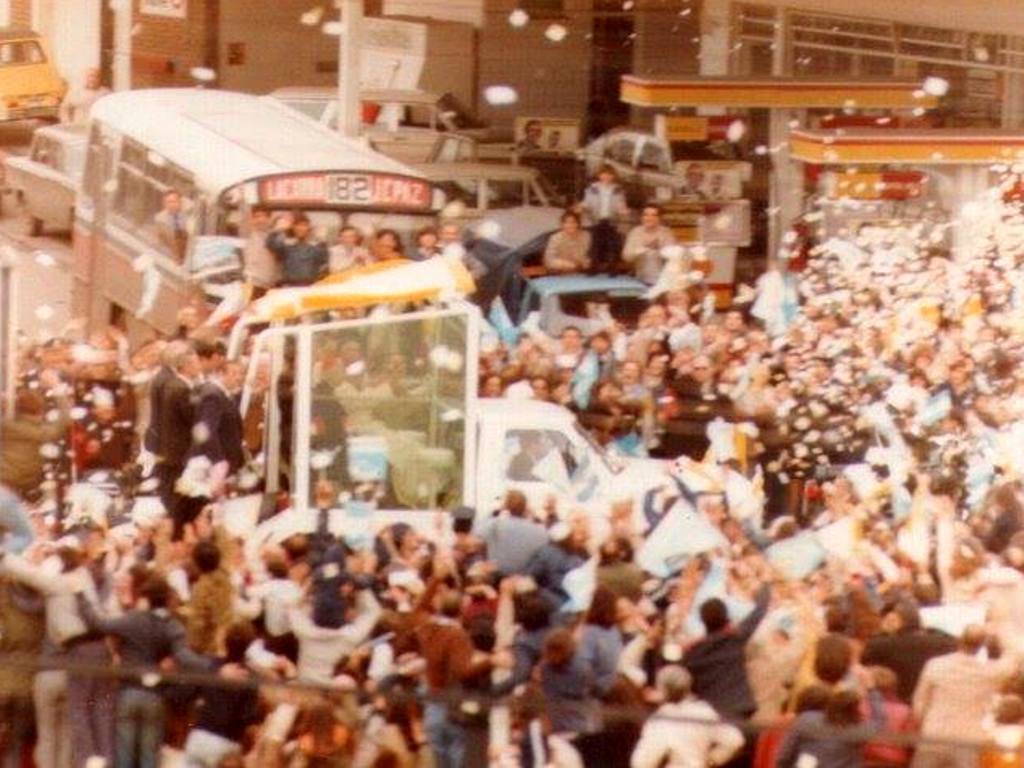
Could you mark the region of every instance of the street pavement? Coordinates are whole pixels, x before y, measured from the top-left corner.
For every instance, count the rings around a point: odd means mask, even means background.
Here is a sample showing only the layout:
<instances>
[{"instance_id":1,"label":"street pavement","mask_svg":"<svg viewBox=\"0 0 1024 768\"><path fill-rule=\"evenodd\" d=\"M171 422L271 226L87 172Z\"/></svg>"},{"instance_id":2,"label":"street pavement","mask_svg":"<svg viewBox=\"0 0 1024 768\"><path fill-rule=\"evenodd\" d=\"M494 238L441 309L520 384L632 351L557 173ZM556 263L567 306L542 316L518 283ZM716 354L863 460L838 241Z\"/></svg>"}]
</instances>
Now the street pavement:
<instances>
[{"instance_id":1,"label":"street pavement","mask_svg":"<svg viewBox=\"0 0 1024 768\"><path fill-rule=\"evenodd\" d=\"M16 263L18 290L16 315L19 329L31 338L44 338L60 332L70 320L72 282L70 233L45 233L40 237L28 236L29 224L12 194L3 194L0 203L0 251ZM0 123L0 158L14 154L26 154L35 125L31 123Z\"/></svg>"}]
</instances>

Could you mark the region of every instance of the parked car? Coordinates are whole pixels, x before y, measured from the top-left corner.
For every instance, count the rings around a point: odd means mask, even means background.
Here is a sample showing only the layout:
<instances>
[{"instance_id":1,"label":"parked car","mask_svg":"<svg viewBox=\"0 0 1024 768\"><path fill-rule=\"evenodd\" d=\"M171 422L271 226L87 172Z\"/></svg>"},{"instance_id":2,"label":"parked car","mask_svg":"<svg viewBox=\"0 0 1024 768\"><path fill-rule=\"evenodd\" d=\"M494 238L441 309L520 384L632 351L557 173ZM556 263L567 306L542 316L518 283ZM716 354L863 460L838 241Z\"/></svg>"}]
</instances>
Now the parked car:
<instances>
[{"instance_id":1,"label":"parked car","mask_svg":"<svg viewBox=\"0 0 1024 768\"><path fill-rule=\"evenodd\" d=\"M591 179L604 164L614 168L626 192L630 205L638 207L650 199L665 201L678 197L694 200L712 200L733 199L742 196L737 190L722 190L721 194L705 188L707 177L713 173L716 181L725 178L723 171L737 175L737 181L748 181L752 170L749 163L715 157L709 153L706 157L675 161L670 143L656 134L628 129L615 129L598 137L578 152L586 170L586 177ZM695 165L701 169L701 176L697 179L689 172Z\"/></svg>"},{"instance_id":2,"label":"parked car","mask_svg":"<svg viewBox=\"0 0 1024 768\"><path fill-rule=\"evenodd\" d=\"M472 139L483 140L489 137L489 129L470 116L451 94L439 94L417 90L374 90L362 90L361 97L363 108L363 134L377 150L402 162L411 163L425 163L433 152L439 135L446 133L457 133ZM275 90L270 95L311 118L332 128L337 127L339 107L337 90L330 87L288 87Z\"/></svg>"},{"instance_id":3,"label":"parked car","mask_svg":"<svg viewBox=\"0 0 1024 768\"><path fill-rule=\"evenodd\" d=\"M30 30L13 28L0 28L0 120L7 121L30 119L57 120L62 102L67 91L67 83L59 74L50 57L45 43L39 34Z\"/></svg>"},{"instance_id":4,"label":"parked car","mask_svg":"<svg viewBox=\"0 0 1024 768\"><path fill-rule=\"evenodd\" d=\"M534 311L539 313L539 328L547 334L556 336L569 326L578 327L584 335L589 336L607 327L610 318L628 327L634 327L639 316L649 303L646 297L649 287L640 281L630 277L599 275L559 275L541 277L529 280L518 309L517 322L522 325Z\"/></svg>"},{"instance_id":5,"label":"parked car","mask_svg":"<svg viewBox=\"0 0 1024 768\"><path fill-rule=\"evenodd\" d=\"M5 181L8 189L17 193L30 220L30 233L34 236L40 235L45 227L70 233L73 223L76 191L82 177L86 157L87 127L74 125L53 125L39 128L34 132L29 154L25 156L10 156L4 160Z\"/></svg>"},{"instance_id":6,"label":"parked car","mask_svg":"<svg viewBox=\"0 0 1024 768\"><path fill-rule=\"evenodd\" d=\"M442 215L476 229L480 236L504 246L513 248L558 228L563 209L540 174L535 169L511 165L461 162L414 165L416 169L445 194L448 210ZM480 231L480 224L485 221L489 225Z\"/></svg>"}]
</instances>

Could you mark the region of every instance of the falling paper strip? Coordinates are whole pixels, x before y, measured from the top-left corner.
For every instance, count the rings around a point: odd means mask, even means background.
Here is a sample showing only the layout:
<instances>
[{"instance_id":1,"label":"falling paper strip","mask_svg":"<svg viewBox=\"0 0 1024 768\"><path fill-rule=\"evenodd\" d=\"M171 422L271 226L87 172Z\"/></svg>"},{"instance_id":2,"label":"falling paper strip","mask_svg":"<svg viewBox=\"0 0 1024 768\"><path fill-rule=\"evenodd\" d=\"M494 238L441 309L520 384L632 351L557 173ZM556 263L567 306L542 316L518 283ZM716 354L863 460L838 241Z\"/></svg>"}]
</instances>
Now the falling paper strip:
<instances>
[{"instance_id":1,"label":"falling paper strip","mask_svg":"<svg viewBox=\"0 0 1024 768\"><path fill-rule=\"evenodd\" d=\"M300 21L303 25L313 27L320 23L323 16L324 10L322 6L318 6L308 10L301 15Z\"/></svg>"},{"instance_id":2,"label":"falling paper strip","mask_svg":"<svg viewBox=\"0 0 1024 768\"><path fill-rule=\"evenodd\" d=\"M509 15L508 20L510 25L517 28L524 27L530 20L529 14L524 10L520 8L515 8Z\"/></svg>"},{"instance_id":3,"label":"falling paper strip","mask_svg":"<svg viewBox=\"0 0 1024 768\"><path fill-rule=\"evenodd\" d=\"M203 82L211 82L216 79L217 75L215 70L207 67L195 67L190 70L190 74L193 79Z\"/></svg>"}]
</instances>

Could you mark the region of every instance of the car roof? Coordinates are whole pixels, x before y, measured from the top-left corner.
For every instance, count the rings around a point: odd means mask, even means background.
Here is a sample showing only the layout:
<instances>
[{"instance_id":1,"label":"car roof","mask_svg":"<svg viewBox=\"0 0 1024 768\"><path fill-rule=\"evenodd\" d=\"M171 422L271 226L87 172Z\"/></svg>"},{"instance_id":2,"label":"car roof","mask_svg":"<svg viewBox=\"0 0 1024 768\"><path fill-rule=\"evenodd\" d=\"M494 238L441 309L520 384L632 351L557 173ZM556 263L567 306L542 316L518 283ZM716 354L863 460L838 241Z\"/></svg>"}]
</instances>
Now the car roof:
<instances>
[{"instance_id":1,"label":"car roof","mask_svg":"<svg viewBox=\"0 0 1024 768\"><path fill-rule=\"evenodd\" d=\"M503 398L479 398L476 402L478 413L482 415L497 415L501 420L530 425L536 428L543 428L543 421L537 417L549 416L564 419L569 418L568 414L564 408L554 403L530 399L511 399Z\"/></svg>"},{"instance_id":2,"label":"car roof","mask_svg":"<svg viewBox=\"0 0 1024 768\"><path fill-rule=\"evenodd\" d=\"M447 163L433 163L413 164L412 167L433 182L455 179L461 179L481 177L500 180L532 180L539 176L537 169L525 166L497 163L451 162Z\"/></svg>"},{"instance_id":3,"label":"car roof","mask_svg":"<svg viewBox=\"0 0 1024 768\"><path fill-rule=\"evenodd\" d=\"M529 289L543 296L572 293L624 291L635 291L638 295L648 291L648 286L635 278L620 276L598 275L559 275L535 278L529 281Z\"/></svg>"},{"instance_id":4,"label":"car roof","mask_svg":"<svg viewBox=\"0 0 1024 768\"><path fill-rule=\"evenodd\" d=\"M88 138L88 126L80 124L54 124L40 127L34 133L55 138L55 139L72 142L85 142Z\"/></svg>"},{"instance_id":5,"label":"car roof","mask_svg":"<svg viewBox=\"0 0 1024 768\"><path fill-rule=\"evenodd\" d=\"M0 27L0 41L17 40L36 38L41 37L38 33L28 28L10 27Z\"/></svg>"}]
</instances>

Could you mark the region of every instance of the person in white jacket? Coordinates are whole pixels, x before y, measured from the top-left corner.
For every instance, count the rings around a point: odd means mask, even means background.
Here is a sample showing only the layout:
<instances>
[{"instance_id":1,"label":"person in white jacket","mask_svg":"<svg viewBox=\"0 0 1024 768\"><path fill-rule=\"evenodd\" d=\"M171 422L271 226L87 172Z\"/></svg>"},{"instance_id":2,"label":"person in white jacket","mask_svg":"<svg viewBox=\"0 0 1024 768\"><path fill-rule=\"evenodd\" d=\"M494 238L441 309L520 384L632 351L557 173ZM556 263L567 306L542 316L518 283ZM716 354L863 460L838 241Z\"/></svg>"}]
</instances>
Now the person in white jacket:
<instances>
[{"instance_id":1,"label":"person in white jacket","mask_svg":"<svg viewBox=\"0 0 1024 768\"><path fill-rule=\"evenodd\" d=\"M733 757L744 744L744 736L736 727L722 721L711 705L691 695L692 679L688 671L681 666L671 665L659 671L655 684L666 701L643 726L640 739L632 755L631 768L702 768L723 764Z\"/></svg>"}]
</instances>

